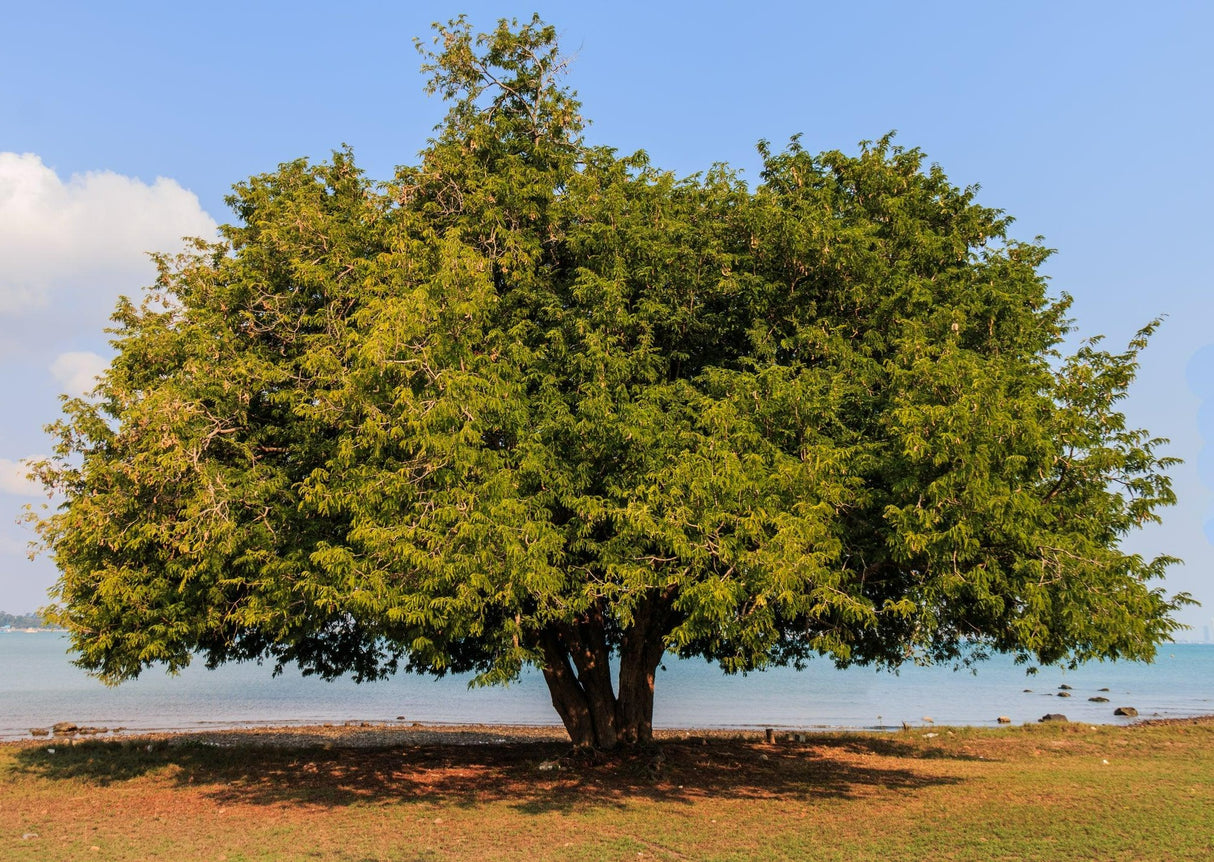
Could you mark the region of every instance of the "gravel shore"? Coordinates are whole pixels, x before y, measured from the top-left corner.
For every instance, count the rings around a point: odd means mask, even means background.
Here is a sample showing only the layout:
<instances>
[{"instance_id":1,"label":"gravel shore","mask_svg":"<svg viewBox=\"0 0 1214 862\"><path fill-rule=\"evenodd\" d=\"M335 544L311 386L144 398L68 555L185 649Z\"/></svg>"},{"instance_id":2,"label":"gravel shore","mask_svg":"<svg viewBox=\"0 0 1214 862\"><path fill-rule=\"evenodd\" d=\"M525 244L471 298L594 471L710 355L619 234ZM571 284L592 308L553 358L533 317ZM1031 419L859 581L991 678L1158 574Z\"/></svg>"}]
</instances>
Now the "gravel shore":
<instances>
[{"instance_id":1,"label":"gravel shore","mask_svg":"<svg viewBox=\"0 0 1214 862\"><path fill-rule=\"evenodd\" d=\"M431 745L482 745L527 742L560 742L569 739L561 727L508 727L485 725L421 725L357 724L223 730L149 735L153 739L164 739L170 744L200 744L230 747L249 746L299 748L331 747L354 748L374 748Z\"/></svg>"},{"instance_id":2,"label":"gravel shore","mask_svg":"<svg viewBox=\"0 0 1214 862\"><path fill-rule=\"evenodd\" d=\"M127 731L92 735L59 735L30 739L2 741L0 745L26 746L31 745L76 744L88 741L142 741L170 746L197 744L221 747L341 748L374 748L440 745L474 746L531 743L566 743L570 740L561 726L482 725L380 724L359 722L339 725L264 727L164 732ZM763 733L722 730L665 729L655 731L655 739L665 739L754 737Z\"/></svg>"}]
</instances>

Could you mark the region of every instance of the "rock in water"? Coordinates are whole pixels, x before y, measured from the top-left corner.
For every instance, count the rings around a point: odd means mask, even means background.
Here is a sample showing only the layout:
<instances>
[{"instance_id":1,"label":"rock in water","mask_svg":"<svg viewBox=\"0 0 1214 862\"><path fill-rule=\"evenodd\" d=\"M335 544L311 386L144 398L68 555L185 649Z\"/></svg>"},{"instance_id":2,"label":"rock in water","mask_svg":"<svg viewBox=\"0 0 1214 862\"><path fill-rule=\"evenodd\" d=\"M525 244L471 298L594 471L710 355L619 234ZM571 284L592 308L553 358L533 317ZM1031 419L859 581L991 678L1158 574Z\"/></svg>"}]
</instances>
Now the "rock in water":
<instances>
[{"instance_id":1,"label":"rock in water","mask_svg":"<svg viewBox=\"0 0 1214 862\"><path fill-rule=\"evenodd\" d=\"M1119 716L1135 717L1138 716L1138 712L1136 708L1132 707L1120 707L1114 710L1114 715Z\"/></svg>"},{"instance_id":2,"label":"rock in water","mask_svg":"<svg viewBox=\"0 0 1214 862\"><path fill-rule=\"evenodd\" d=\"M998 716L997 719L997 723L1002 724L1011 724L1011 718L1007 716Z\"/></svg>"},{"instance_id":3,"label":"rock in water","mask_svg":"<svg viewBox=\"0 0 1214 862\"><path fill-rule=\"evenodd\" d=\"M1095 696L1088 699L1091 702L1102 703L1106 703L1110 701L1107 697L1099 696Z\"/></svg>"},{"instance_id":4,"label":"rock in water","mask_svg":"<svg viewBox=\"0 0 1214 862\"><path fill-rule=\"evenodd\" d=\"M1054 722L1058 722L1060 723L1069 721L1067 717L1063 714L1050 713L1045 715L1039 719L1039 723Z\"/></svg>"},{"instance_id":5,"label":"rock in water","mask_svg":"<svg viewBox=\"0 0 1214 862\"><path fill-rule=\"evenodd\" d=\"M70 722L60 722L53 725L52 730L55 735L63 735L76 733L79 729L78 725Z\"/></svg>"}]
</instances>

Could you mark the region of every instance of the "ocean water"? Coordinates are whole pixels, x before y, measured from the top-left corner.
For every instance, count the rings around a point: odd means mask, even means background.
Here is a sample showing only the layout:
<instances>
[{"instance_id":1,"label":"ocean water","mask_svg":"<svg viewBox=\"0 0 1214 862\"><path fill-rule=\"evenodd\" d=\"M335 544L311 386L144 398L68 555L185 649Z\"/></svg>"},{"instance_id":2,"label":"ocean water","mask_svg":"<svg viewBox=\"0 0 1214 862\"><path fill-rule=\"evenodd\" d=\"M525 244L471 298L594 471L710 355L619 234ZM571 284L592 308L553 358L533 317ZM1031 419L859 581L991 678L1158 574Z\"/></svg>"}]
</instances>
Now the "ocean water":
<instances>
[{"instance_id":1,"label":"ocean water","mask_svg":"<svg viewBox=\"0 0 1214 862\"><path fill-rule=\"evenodd\" d=\"M1133 721L1113 716L1116 706L1134 706L1142 718L1214 714L1214 645L1165 644L1154 663L1094 663L1075 670L1044 668L1032 676L1003 656L979 665L977 674L943 667L906 667L897 675L862 667L839 671L826 660L813 661L803 672L783 668L731 678L703 661L666 660L656 682L654 726L668 728L872 729L914 724L994 726L998 716L1008 716L1014 724L1037 721L1044 713L1063 713L1073 721L1110 724ZM210 671L198 664L173 677L152 668L137 680L109 688L70 664L65 636L52 632L0 632L0 739L28 738L30 729L61 722L149 731L333 723L348 721L560 725L540 673L532 672L510 687L468 688L468 677L431 678L408 675L361 685L348 680L325 682L290 669L274 678L269 667L240 663ZM1062 685L1070 685L1069 698L1058 697ZM1109 703L1090 703L1093 696L1109 697Z\"/></svg>"}]
</instances>

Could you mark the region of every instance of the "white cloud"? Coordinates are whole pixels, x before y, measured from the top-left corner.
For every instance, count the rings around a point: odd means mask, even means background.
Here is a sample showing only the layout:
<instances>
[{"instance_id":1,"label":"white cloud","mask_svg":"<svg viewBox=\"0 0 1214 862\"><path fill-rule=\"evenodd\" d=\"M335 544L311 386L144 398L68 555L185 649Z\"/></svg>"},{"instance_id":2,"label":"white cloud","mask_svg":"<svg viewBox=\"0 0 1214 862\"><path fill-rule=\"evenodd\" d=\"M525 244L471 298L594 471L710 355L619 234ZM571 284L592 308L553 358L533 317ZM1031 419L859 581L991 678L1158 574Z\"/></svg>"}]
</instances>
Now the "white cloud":
<instances>
[{"instance_id":1,"label":"white cloud","mask_svg":"<svg viewBox=\"0 0 1214 862\"><path fill-rule=\"evenodd\" d=\"M150 184L109 171L91 172L63 180L35 154L0 153L0 317L45 306L63 292L78 296L101 293L107 308L119 291L134 294L154 273L146 255L150 251L177 251L183 236L215 237L217 225L202 209L196 196L170 179L160 178Z\"/></svg>"},{"instance_id":2,"label":"white cloud","mask_svg":"<svg viewBox=\"0 0 1214 862\"><path fill-rule=\"evenodd\" d=\"M42 496L44 492L40 485L26 478L28 467L24 461L13 461L8 459L0 458L0 492L23 496ZM37 456L32 456L29 460L37 460Z\"/></svg>"},{"instance_id":3,"label":"white cloud","mask_svg":"<svg viewBox=\"0 0 1214 862\"><path fill-rule=\"evenodd\" d=\"M108 365L108 360L93 352L85 351L73 351L60 354L50 365L51 374L61 385L66 394L74 396L83 395L93 389L97 382L97 378L105 371Z\"/></svg>"}]
</instances>

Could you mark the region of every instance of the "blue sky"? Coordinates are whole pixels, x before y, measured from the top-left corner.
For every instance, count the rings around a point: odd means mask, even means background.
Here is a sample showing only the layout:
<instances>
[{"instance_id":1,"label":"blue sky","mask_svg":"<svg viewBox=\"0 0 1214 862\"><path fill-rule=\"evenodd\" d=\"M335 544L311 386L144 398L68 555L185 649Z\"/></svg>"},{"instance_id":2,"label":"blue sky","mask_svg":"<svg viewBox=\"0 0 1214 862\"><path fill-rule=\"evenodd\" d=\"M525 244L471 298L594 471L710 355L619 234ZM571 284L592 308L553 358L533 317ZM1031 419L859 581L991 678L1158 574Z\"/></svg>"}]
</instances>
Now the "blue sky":
<instances>
[{"instance_id":1,"label":"blue sky","mask_svg":"<svg viewBox=\"0 0 1214 862\"><path fill-rule=\"evenodd\" d=\"M107 355L102 327L118 293L136 294L151 276L143 251L172 248L182 234L205 234L230 216L222 200L232 183L300 156L320 158L347 142L371 177L388 178L395 164L412 163L444 110L425 94L413 37L429 38L429 24L464 12L484 30L500 17L529 18L533 10L558 27L594 142L649 152L655 164L686 174L726 161L756 181L756 140L783 142L798 132L809 150L845 149L896 128L900 144L920 147L959 185L981 183L980 202L1012 213L1019 237L1041 236L1058 252L1046 267L1055 291L1071 292L1081 334L1104 333L1116 347L1157 314L1169 317L1145 355L1139 383L1125 407L1131 421L1173 441L1168 451L1186 461L1172 473L1181 503L1165 513L1165 524L1129 542L1142 553L1167 551L1187 560L1168 577L1169 589L1190 591L1206 605L1182 615L1200 637L1214 613L1214 421L1214 302L1206 212L1214 191L1211 163L1214 5L1196 2L840 3L324 3L5 3L5 46L0 58L0 423L0 609L18 613L40 606L56 574L48 560L25 560L26 531L12 523L29 497L18 462L48 449L40 427L57 415L57 393L83 388Z\"/></svg>"}]
</instances>

